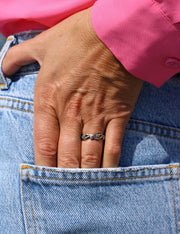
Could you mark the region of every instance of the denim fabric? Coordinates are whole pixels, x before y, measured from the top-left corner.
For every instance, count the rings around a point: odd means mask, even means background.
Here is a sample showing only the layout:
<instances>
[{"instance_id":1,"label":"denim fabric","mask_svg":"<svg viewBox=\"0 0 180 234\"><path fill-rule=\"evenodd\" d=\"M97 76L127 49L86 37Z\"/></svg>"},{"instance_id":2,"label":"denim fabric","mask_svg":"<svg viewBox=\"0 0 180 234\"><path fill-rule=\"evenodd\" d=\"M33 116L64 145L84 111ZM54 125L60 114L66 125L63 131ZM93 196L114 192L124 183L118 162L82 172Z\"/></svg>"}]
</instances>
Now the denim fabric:
<instances>
[{"instance_id":1,"label":"denim fabric","mask_svg":"<svg viewBox=\"0 0 180 234\"><path fill-rule=\"evenodd\" d=\"M123 233L138 233L136 234L151 233L171 234L180 233L180 184L179 180L180 144L180 76L173 77L159 89L145 83L124 135L121 159L118 168L98 169L68 169L34 166L33 137L33 100L34 86L40 65L36 63L24 67L12 77L5 78L1 70L0 93L0 213L0 233L4 234L11 233L38 233ZM0 54L1 62L9 47L35 36L36 32L16 35L7 40Z\"/></svg>"},{"instance_id":2,"label":"denim fabric","mask_svg":"<svg viewBox=\"0 0 180 234\"><path fill-rule=\"evenodd\" d=\"M0 50L5 42L5 39L3 35L0 33Z\"/></svg>"}]
</instances>

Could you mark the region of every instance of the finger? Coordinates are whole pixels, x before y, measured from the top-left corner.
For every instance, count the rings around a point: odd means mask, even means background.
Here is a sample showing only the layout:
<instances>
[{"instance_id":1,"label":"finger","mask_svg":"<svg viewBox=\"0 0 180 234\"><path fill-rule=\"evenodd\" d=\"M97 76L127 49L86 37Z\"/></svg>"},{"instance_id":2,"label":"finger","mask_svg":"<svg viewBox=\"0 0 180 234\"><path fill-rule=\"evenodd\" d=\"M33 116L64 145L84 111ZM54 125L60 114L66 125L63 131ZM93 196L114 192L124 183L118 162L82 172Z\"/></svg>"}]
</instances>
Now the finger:
<instances>
[{"instance_id":1,"label":"finger","mask_svg":"<svg viewBox=\"0 0 180 234\"><path fill-rule=\"evenodd\" d=\"M67 168L79 168L80 166L81 145L80 135L82 130L81 124L77 121L72 122L72 120L69 121L62 124L61 125L60 135L58 147L58 167Z\"/></svg>"},{"instance_id":2,"label":"finger","mask_svg":"<svg viewBox=\"0 0 180 234\"><path fill-rule=\"evenodd\" d=\"M34 139L35 159L35 163L38 165L53 167L57 167L57 152L59 136L59 124L54 110L51 106L52 98L49 91L49 95L47 95L47 91L44 89L39 89L39 85L37 82L35 86L34 108Z\"/></svg>"},{"instance_id":3,"label":"finger","mask_svg":"<svg viewBox=\"0 0 180 234\"><path fill-rule=\"evenodd\" d=\"M102 151L103 145L103 140L93 140L87 139L89 140L82 141L81 151L82 149L81 156L81 168L99 168L101 164ZM85 125L83 130L83 134L94 134L92 135L100 134L104 134L104 127L102 123L97 124L91 123L89 122L87 126L87 124Z\"/></svg>"},{"instance_id":4,"label":"finger","mask_svg":"<svg viewBox=\"0 0 180 234\"><path fill-rule=\"evenodd\" d=\"M127 123L127 120L122 119L118 118L120 119L114 119L109 122L106 129L105 142L103 159L102 160L102 166L103 168L114 167L118 167L120 158L121 150L121 145L125 128Z\"/></svg>"},{"instance_id":5,"label":"finger","mask_svg":"<svg viewBox=\"0 0 180 234\"><path fill-rule=\"evenodd\" d=\"M12 47L7 53L2 63L2 70L5 75L5 76L9 76L13 74L19 70L22 66L35 62L33 51L33 45L32 40L29 40L27 41Z\"/></svg>"}]
</instances>

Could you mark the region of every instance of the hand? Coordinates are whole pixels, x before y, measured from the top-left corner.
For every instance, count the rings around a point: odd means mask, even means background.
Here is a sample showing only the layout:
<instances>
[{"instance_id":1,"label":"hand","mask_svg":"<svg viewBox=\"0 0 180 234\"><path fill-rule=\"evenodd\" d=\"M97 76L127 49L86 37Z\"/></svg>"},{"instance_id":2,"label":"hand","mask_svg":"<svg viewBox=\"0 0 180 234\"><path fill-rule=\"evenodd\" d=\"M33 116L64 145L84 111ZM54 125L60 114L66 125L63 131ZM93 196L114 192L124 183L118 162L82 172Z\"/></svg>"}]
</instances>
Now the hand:
<instances>
[{"instance_id":1,"label":"hand","mask_svg":"<svg viewBox=\"0 0 180 234\"><path fill-rule=\"evenodd\" d=\"M92 27L90 17L90 8L70 17L55 26L32 39L11 48L8 52L3 62L2 69L6 75L11 75L15 72L23 65L38 61L41 67L36 81L34 103L34 132L35 164L44 166L76 168L114 167L118 166L120 156L123 134L130 116L133 110L143 82L129 74L103 43L97 37ZM103 146L103 141L89 140L81 141L80 136L85 133L92 134L105 133L105 143Z\"/></svg>"}]
</instances>

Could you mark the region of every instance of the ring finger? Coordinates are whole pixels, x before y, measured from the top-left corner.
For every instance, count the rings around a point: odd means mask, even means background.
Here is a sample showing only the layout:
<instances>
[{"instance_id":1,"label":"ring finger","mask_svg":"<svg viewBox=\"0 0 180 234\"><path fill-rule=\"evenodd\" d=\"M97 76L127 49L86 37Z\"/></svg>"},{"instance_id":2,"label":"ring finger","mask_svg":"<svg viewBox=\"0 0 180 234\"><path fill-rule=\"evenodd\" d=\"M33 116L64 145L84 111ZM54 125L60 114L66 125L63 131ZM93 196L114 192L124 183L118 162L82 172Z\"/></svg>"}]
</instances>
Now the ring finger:
<instances>
[{"instance_id":1,"label":"ring finger","mask_svg":"<svg viewBox=\"0 0 180 234\"><path fill-rule=\"evenodd\" d=\"M101 139L91 139L94 137L90 137L91 136L93 135L94 136L98 134L104 134L104 128L102 123L99 124L99 125L92 123L89 122L89 123L85 125L83 129L83 133L84 135L87 134L89 135L89 138L90 139L82 140L81 151L81 168L98 168L101 166L101 162L103 146L103 140Z\"/></svg>"}]
</instances>

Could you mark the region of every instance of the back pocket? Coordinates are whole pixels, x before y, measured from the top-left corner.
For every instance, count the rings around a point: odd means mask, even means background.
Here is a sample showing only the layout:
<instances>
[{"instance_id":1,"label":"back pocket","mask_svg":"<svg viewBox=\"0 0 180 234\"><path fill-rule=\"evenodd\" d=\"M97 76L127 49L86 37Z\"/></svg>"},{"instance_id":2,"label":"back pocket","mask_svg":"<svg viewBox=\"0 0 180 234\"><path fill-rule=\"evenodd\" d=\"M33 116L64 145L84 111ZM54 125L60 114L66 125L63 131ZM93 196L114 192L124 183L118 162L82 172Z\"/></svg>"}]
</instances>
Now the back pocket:
<instances>
[{"instance_id":1,"label":"back pocket","mask_svg":"<svg viewBox=\"0 0 180 234\"><path fill-rule=\"evenodd\" d=\"M179 164L144 166L122 168L96 169L70 169L50 168L25 164L21 164L21 191L22 207L24 218L26 233L84 233L149 233L162 233L171 234L178 233L179 229L178 223L179 219Z\"/></svg>"},{"instance_id":2,"label":"back pocket","mask_svg":"<svg viewBox=\"0 0 180 234\"><path fill-rule=\"evenodd\" d=\"M119 166L123 167L145 165L154 165L163 164L180 163L180 159L179 155L180 151L180 129L164 125L162 125L146 121L142 121L133 119L130 119L125 132L122 144L122 151Z\"/></svg>"}]
</instances>

